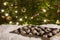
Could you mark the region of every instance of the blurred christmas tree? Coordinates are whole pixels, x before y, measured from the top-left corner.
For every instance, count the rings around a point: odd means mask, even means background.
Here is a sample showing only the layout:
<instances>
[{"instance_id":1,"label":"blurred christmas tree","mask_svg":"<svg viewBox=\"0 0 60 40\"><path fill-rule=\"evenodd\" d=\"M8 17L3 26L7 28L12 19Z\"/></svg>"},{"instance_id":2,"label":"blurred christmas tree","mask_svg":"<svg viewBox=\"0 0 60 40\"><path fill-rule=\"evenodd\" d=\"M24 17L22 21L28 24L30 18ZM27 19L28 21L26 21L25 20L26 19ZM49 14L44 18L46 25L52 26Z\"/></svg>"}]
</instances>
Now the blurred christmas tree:
<instances>
[{"instance_id":1,"label":"blurred christmas tree","mask_svg":"<svg viewBox=\"0 0 60 40\"><path fill-rule=\"evenodd\" d=\"M57 24L60 24L60 0L0 0L0 24L15 24L19 25L20 24L40 24L38 25L42 24L51 23Z\"/></svg>"}]
</instances>

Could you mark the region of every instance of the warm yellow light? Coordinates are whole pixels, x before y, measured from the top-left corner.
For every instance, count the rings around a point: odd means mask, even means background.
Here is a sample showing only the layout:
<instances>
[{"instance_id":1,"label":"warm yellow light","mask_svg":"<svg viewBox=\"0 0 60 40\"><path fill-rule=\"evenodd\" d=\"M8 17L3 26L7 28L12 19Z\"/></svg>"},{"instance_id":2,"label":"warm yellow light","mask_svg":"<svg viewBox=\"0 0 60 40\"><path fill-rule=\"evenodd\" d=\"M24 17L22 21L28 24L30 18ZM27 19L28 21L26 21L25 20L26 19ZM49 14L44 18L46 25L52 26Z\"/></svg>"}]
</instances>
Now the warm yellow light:
<instances>
[{"instance_id":1,"label":"warm yellow light","mask_svg":"<svg viewBox=\"0 0 60 40\"><path fill-rule=\"evenodd\" d=\"M18 13L17 9L15 12L16 13Z\"/></svg>"},{"instance_id":2,"label":"warm yellow light","mask_svg":"<svg viewBox=\"0 0 60 40\"><path fill-rule=\"evenodd\" d=\"M9 24L12 24L12 21L10 21Z\"/></svg>"},{"instance_id":3,"label":"warm yellow light","mask_svg":"<svg viewBox=\"0 0 60 40\"><path fill-rule=\"evenodd\" d=\"M1 12L4 12L6 10L2 9L1 8Z\"/></svg>"},{"instance_id":4,"label":"warm yellow light","mask_svg":"<svg viewBox=\"0 0 60 40\"><path fill-rule=\"evenodd\" d=\"M60 24L59 19L58 21L57 19L56 24Z\"/></svg>"},{"instance_id":5,"label":"warm yellow light","mask_svg":"<svg viewBox=\"0 0 60 40\"><path fill-rule=\"evenodd\" d=\"M5 12L5 16L8 16L10 14L6 13Z\"/></svg>"},{"instance_id":6,"label":"warm yellow light","mask_svg":"<svg viewBox=\"0 0 60 40\"><path fill-rule=\"evenodd\" d=\"M10 5L13 6L13 4Z\"/></svg>"},{"instance_id":7,"label":"warm yellow light","mask_svg":"<svg viewBox=\"0 0 60 40\"><path fill-rule=\"evenodd\" d=\"M4 2L3 4L5 7L8 3L9 2Z\"/></svg>"},{"instance_id":8,"label":"warm yellow light","mask_svg":"<svg viewBox=\"0 0 60 40\"><path fill-rule=\"evenodd\" d=\"M19 21L23 21L22 17L21 19L20 17Z\"/></svg>"},{"instance_id":9,"label":"warm yellow light","mask_svg":"<svg viewBox=\"0 0 60 40\"><path fill-rule=\"evenodd\" d=\"M27 19L27 16L25 16L25 19Z\"/></svg>"},{"instance_id":10,"label":"warm yellow light","mask_svg":"<svg viewBox=\"0 0 60 40\"><path fill-rule=\"evenodd\" d=\"M30 18L33 19L33 17Z\"/></svg>"},{"instance_id":11,"label":"warm yellow light","mask_svg":"<svg viewBox=\"0 0 60 40\"><path fill-rule=\"evenodd\" d=\"M16 22L16 25L19 25L19 22Z\"/></svg>"},{"instance_id":12,"label":"warm yellow light","mask_svg":"<svg viewBox=\"0 0 60 40\"><path fill-rule=\"evenodd\" d=\"M42 9L43 12L46 12L46 9Z\"/></svg>"},{"instance_id":13,"label":"warm yellow light","mask_svg":"<svg viewBox=\"0 0 60 40\"><path fill-rule=\"evenodd\" d=\"M45 19L42 21L47 22L47 20Z\"/></svg>"}]
</instances>

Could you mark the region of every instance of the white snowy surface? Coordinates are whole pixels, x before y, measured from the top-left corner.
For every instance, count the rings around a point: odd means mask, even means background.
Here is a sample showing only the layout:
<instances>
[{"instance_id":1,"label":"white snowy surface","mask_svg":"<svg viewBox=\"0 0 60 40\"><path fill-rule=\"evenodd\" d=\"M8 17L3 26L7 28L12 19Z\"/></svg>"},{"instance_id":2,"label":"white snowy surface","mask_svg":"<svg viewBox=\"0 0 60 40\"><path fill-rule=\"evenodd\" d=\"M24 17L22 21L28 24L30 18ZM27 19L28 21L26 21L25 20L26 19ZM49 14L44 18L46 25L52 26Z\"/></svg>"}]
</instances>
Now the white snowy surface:
<instances>
[{"instance_id":1,"label":"white snowy surface","mask_svg":"<svg viewBox=\"0 0 60 40\"><path fill-rule=\"evenodd\" d=\"M52 28L56 28L60 29L60 25L52 24L45 24L43 25L39 25L42 27L47 27Z\"/></svg>"},{"instance_id":2,"label":"white snowy surface","mask_svg":"<svg viewBox=\"0 0 60 40\"><path fill-rule=\"evenodd\" d=\"M0 33L4 33L2 32L7 33L12 32L10 31L20 28L16 25L0 25Z\"/></svg>"},{"instance_id":3,"label":"white snowy surface","mask_svg":"<svg viewBox=\"0 0 60 40\"><path fill-rule=\"evenodd\" d=\"M7 33L0 35L0 40L42 40L40 38L36 38L32 37L31 38L22 36L23 35L20 35L9 33L5 34Z\"/></svg>"},{"instance_id":4,"label":"white snowy surface","mask_svg":"<svg viewBox=\"0 0 60 40\"><path fill-rule=\"evenodd\" d=\"M20 25L21 26L13 25L0 25L0 40L41 40L41 38L28 37L23 36L21 35L10 33L8 32L10 32L19 28L19 27L23 27Z\"/></svg>"},{"instance_id":5,"label":"white snowy surface","mask_svg":"<svg viewBox=\"0 0 60 40\"><path fill-rule=\"evenodd\" d=\"M13 25L0 25L0 40L43 40L40 38L28 37L27 37L20 35L12 33L8 33L19 28L23 26L19 25L21 26ZM53 24L49 24L45 25L40 25L44 27L49 27L56 28L56 27L60 29L60 26ZM51 40L60 40L60 34L56 35L53 37L49 39Z\"/></svg>"}]
</instances>

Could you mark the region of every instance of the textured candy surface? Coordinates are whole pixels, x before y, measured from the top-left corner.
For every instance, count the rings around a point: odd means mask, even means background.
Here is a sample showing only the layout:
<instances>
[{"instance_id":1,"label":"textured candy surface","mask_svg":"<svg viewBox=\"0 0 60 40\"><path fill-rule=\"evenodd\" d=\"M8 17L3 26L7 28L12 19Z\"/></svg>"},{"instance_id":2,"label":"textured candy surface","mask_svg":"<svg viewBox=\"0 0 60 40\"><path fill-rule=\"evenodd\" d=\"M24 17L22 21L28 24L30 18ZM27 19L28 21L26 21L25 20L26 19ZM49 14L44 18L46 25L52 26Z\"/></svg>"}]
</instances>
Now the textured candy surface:
<instances>
[{"instance_id":1,"label":"textured candy surface","mask_svg":"<svg viewBox=\"0 0 60 40\"><path fill-rule=\"evenodd\" d=\"M60 32L60 29L54 28L43 27L34 25L27 25L29 26L24 26L18 29L13 31L13 33L21 34L22 35L32 37L32 36L35 37L44 37L49 38L55 35Z\"/></svg>"}]
</instances>

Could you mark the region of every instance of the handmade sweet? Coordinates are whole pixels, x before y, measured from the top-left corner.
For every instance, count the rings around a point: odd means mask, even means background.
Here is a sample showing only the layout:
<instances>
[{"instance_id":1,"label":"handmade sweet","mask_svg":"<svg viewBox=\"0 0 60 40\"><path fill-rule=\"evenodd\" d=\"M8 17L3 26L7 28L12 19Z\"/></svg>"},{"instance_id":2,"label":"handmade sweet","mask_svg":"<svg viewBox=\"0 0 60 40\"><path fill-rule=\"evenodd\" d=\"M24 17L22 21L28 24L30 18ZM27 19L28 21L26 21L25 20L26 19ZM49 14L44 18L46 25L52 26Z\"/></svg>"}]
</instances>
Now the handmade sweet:
<instances>
[{"instance_id":1,"label":"handmade sweet","mask_svg":"<svg viewBox=\"0 0 60 40\"><path fill-rule=\"evenodd\" d=\"M35 25L29 25L27 26L22 26L24 27L17 29L19 30L15 30L15 32L20 34L23 35L28 36L32 37L30 36L37 37L35 36L40 37L44 37L49 38L55 35L60 32L60 29L54 28L42 27L38 25L37 26Z\"/></svg>"}]
</instances>

